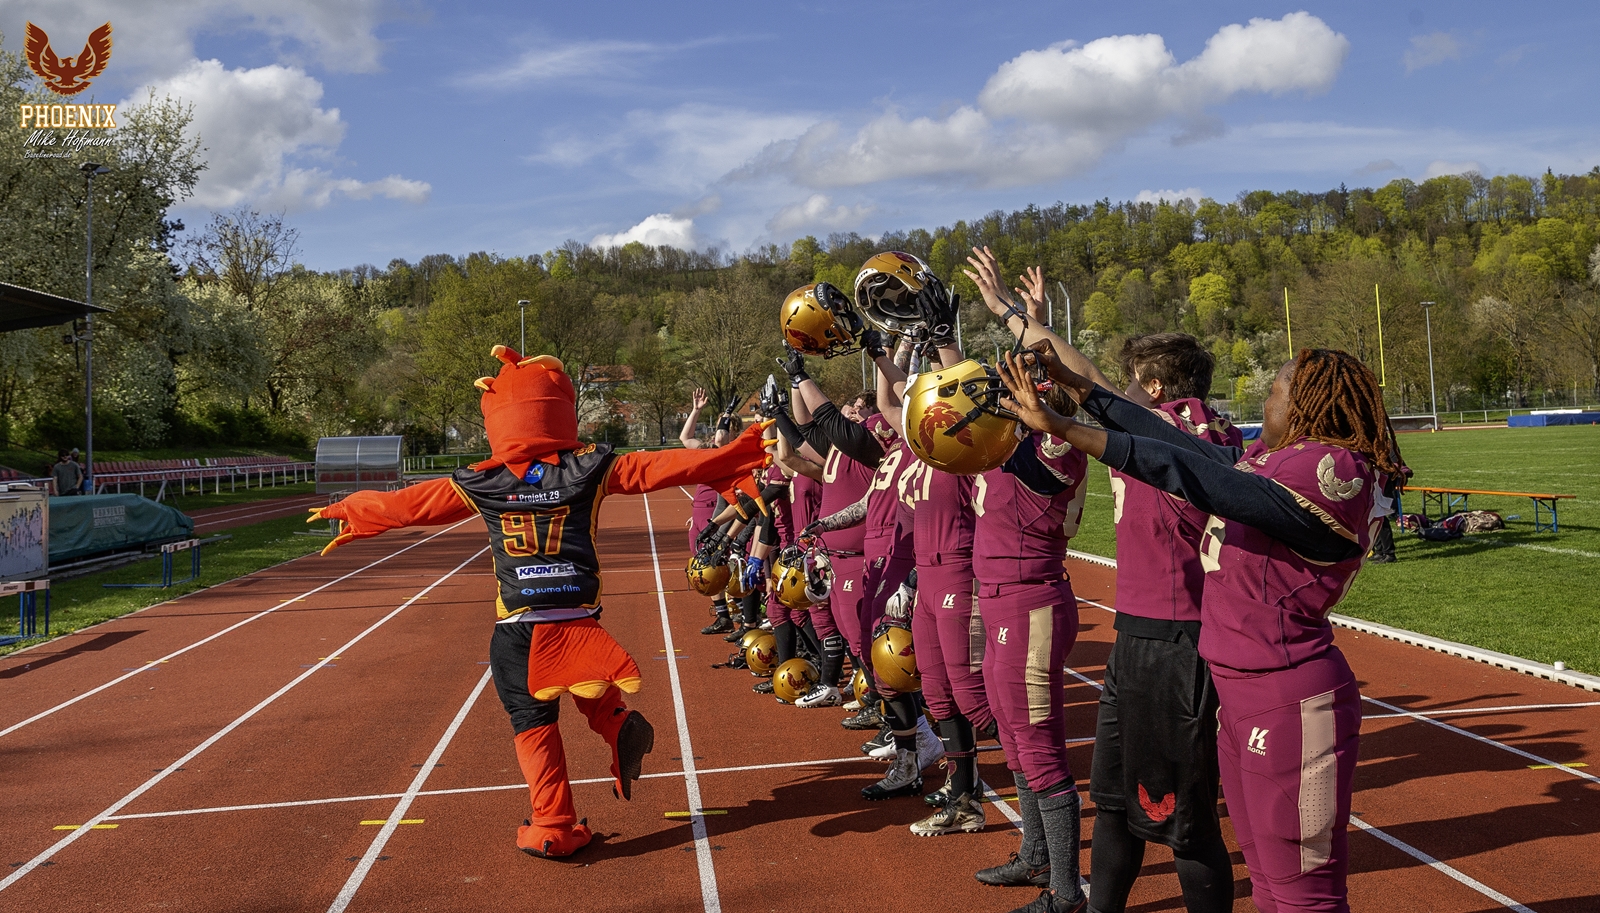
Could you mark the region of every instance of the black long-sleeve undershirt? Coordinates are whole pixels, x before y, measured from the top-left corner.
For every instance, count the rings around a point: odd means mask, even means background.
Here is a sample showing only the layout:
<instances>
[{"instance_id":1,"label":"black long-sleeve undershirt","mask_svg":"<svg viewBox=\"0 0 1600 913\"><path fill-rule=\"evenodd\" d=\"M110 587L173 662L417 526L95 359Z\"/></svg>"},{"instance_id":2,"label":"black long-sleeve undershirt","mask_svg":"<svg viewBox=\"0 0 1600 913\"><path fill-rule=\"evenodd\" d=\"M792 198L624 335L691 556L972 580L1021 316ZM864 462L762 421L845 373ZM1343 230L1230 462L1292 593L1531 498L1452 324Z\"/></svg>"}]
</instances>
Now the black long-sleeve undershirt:
<instances>
[{"instance_id":1,"label":"black long-sleeve undershirt","mask_svg":"<svg viewBox=\"0 0 1600 913\"><path fill-rule=\"evenodd\" d=\"M814 410L812 422L799 427L808 442L824 457L834 447L838 447L846 456L869 468L876 469L884 456L884 450L865 426L847 418L831 403L824 403L821 407Z\"/></svg>"},{"instance_id":2,"label":"black long-sleeve undershirt","mask_svg":"<svg viewBox=\"0 0 1600 913\"><path fill-rule=\"evenodd\" d=\"M1121 431L1144 438L1156 439L1181 448L1205 458L1231 467L1243 456L1243 449L1213 443L1182 431L1150 410L1097 385L1081 406L1109 431Z\"/></svg>"},{"instance_id":3,"label":"black long-sleeve undershirt","mask_svg":"<svg viewBox=\"0 0 1600 913\"><path fill-rule=\"evenodd\" d=\"M1231 462L1222 462L1223 455L1240 450L1199 441L1204 449L1171 445L1164 430L1158 439L1109 429L1101 462L1153 487L1180 496L1209 514L1252 526L1282 541L1303 557L1320 562L1337 562L1360 556L1360 546L1340 535L1299 502L1287 488L1267 478L1234 469ZM1174 428L1132 403L1128 404L1150 416L1153 424L1189 440L1199 440Z\"/></svg>"},{"instance_id":4,"label":"black long-sleeve undershirt","mask_svg":"<svg viewBox=\"0 0 1600 913\"><path fill-rule=\"evenodd\" d=\"M789 443L797 451L805 441L802 431L787 412L780 411L775 419L776 425L779 432Z\"/></svg>"}]
</instances>

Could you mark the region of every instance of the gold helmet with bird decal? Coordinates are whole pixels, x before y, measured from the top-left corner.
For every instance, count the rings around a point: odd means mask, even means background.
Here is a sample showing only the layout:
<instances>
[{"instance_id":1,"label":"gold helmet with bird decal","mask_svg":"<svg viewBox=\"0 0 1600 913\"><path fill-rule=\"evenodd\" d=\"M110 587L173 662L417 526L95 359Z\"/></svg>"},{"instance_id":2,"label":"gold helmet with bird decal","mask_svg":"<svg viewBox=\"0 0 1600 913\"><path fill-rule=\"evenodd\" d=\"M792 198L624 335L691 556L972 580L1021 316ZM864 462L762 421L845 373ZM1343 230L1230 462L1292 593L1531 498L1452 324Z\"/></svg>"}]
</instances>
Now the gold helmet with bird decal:
<instances>
[{"instance_id":1,"label":"gold helmet with bird decal","mask_svg":"<svg viewBox=\"0 0 1600 913\"><path fill-rule=\"evenodd\" d=\"M689 587L704 596L714 596L727 588L731 577L731 572L726 563L714 563L716 557L702 551L691 558L686 569L686 576Z\"/></svg>"},{"instance_id":2,"label":"gold helmet with bird decal","mask_svg":"<svg viewBox=\"0 0 1600 913\"><path fill-rule=\"evenodd\" d=\"M815 665L808 660L796 657L781 664L773 671L772 682L775 696L792 704L811 690L821 678Z\"/></svg>"},{"instance_id":3,"label":"gold helmet with bird decal","mask_svg":"<svg viewBox=\"0 0 1600 913\"><path fill-rule=\"evenodd\" d=\"M854 353L860 349L859 341L865 325L848 297L830 283L818 282L795 289L785 299L780 310L780 326L785 343L803 354L827 358Z\"/></svg>"},{"instance_id":4,"label":"gold helmet with bird decal","mask_svg":"<svg viewBox=\"0 0 1600 913\"><path fill-rule=\"evenodd\" d=\"M766 676L773 673L778 664L777 658L776 639L772 632L756 629L742 637L745 660L750 672L757 676Z\"/></svg>"},{"instance_id":5,"label":"gold helmet with bird decal","mask_svg":"<svg viewBox=\"0 0 1600 913\"><path fill-rule=\"evenodd\" d=\"M805 567L805 551L797 546L789 546L781 551L773 567L775 575L775 591L778 601L791 610L802 611L808 609L814 604L807 594L808 579Z\"/></svg>"},{"instance_id":6,"label":"gold helmet with bird decal","mask_svg":"<svg viewBox=\"0 0 1600 913\"><path fill-rule=\"evenodd\" d=\"M999 398L1007 393L997 371L969 358L949 368L917 374L903 396L906 444L926 464L952 474L977 475L1004 463L1018 445L1018 420L998 404Z\"/></svg>"},{"instance_id":7,"label":"gold helmet with bird decal","mask_svg":"<svg viewBox=\"0 0 1600 913\"><path fill-rule=\"evenodd\" d=\"M872 643L870 652L873 671L877 682L897 692L912 692L921 690L922 686L918 669L912 635L908 623L883 623Z\"/></svg>"}]
</instances>

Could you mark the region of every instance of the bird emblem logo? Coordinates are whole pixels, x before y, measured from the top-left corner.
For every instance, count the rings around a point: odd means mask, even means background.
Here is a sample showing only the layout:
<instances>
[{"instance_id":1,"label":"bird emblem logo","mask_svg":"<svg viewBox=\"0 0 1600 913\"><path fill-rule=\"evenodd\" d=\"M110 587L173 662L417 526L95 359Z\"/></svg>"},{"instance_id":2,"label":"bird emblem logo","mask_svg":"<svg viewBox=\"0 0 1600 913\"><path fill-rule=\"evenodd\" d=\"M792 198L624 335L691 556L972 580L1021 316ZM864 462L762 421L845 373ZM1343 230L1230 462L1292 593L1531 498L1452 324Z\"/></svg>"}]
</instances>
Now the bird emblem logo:
<instances>
[{"instance_id":1,"label":"bird emblem logo","mask_svg":"<svg viewBox=\"0 0 1600 913\"><path fill-rule=\"evenodd\" d=\"M1325 454L1319 463L1317 470L1317 476L1320 489L1325 497L1338 500L1348 500L1358 495L1363 487L1364 480L1360 476L1347 481L1339 479L1335 473L1335 463L1332 454Z\"/></svg>"},{"instance_id":2,"label":"bird emblem logo","mask_svg":"<svg viewBox=\"0 0 1600 913\"><path fill-rule=\"evenodd\" d=\"M90 88L90 83L104 71L109 61L112 48L112 27L109 21L90 33L82 51L75 57L58 57L51 46L49 37L45 31L29 21L26 25L24 55L30 68L52 92L65 96L76 95Z\"/></svg>"}]
</instances>

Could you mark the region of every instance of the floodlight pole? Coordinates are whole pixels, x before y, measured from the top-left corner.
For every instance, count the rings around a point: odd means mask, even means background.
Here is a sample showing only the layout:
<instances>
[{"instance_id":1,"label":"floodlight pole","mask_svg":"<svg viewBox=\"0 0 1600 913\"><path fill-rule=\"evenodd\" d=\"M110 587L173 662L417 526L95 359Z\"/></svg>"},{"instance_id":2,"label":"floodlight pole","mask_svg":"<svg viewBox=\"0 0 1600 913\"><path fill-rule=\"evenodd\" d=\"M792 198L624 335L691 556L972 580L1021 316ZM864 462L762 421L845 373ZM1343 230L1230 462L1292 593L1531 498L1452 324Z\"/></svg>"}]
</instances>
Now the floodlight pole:
<instances>
[{"instance_id":1,"label":"floodlight pole","mask_svg":"<svg viewBox=\"0 0 1600 913\"><path fill-rule=\"evenodd\" d=\"M520 316L521 339L519 351L519 354L526 357L526 329L525 325L526 307L530 304L530 300L519 300L517 303L519 308Z\"/></svg>"},{"instance_id":2,"label":"floodlight pole","mask_svg":"<svg viewBox=\"0 0 1600 913\"><path fill-rule=\"evenodd\" d=\"M110 169L99 163L87 162L79 167L86 177L86 277L85 300L86 307L84 335L86 368L85 387L86 440L84 474L87 493L93 495L95 491L93 476L93 410L92 393L93 389L92 354L93 329L92 292L93 258L92 235L92 190L94 176L109 173Z\"/></svg>"},{"instance_id":3,"label":"floodlight pole","mask_svg":"<svg viewBox=\"0 0 1600 913\"><path fill-rule=\"evenodd\" d=\"M1065 304L1066 341L1069 345L1073 345L1072 332L1072 319L1070 295L1066 290L1064 284L1058 280L1058 286L1063 296Z\"/></svg>"},{"instance_id":4,"label":"floodlight pole","mask_svg":"<svg viewBox=\"0 0 1600 913\"><path fill-rule=\"evenodd\" d=\"M1420 303L1424 307L1429 359L1430 397L1432 409L1432 424L1434 432L1439 430L1439 424L1434 373L1434 363L1431 339L1431 307L1436 303L1431 301L1425 301Z\"/></svg>"}]
</instances>

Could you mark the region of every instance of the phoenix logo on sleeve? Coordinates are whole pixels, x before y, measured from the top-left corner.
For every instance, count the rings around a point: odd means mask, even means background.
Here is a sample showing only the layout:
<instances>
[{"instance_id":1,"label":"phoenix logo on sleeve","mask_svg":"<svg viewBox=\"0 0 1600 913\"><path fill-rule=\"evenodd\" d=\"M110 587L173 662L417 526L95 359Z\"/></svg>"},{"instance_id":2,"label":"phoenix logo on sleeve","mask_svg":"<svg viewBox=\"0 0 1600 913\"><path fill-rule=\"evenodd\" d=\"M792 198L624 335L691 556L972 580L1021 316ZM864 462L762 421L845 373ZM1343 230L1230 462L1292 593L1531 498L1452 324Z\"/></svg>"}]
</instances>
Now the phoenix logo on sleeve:
<instances>
[{"instance_id":1,"label":"phoenix logo on sleeve","mask_svg":"<svg viewBox=\"0 0 1600 913\"><path fill-rule=\"evenodd\" d=\"M65 96L76 95L88 89L92 80L98 77L109 63L112 47L112 25L108 22L91 32L81 52L75 57L58 57L50 45L49 37L45 31L29 21L26 25L24 53L30 68L52 92Z\"/></svg>"}]
</instances>

